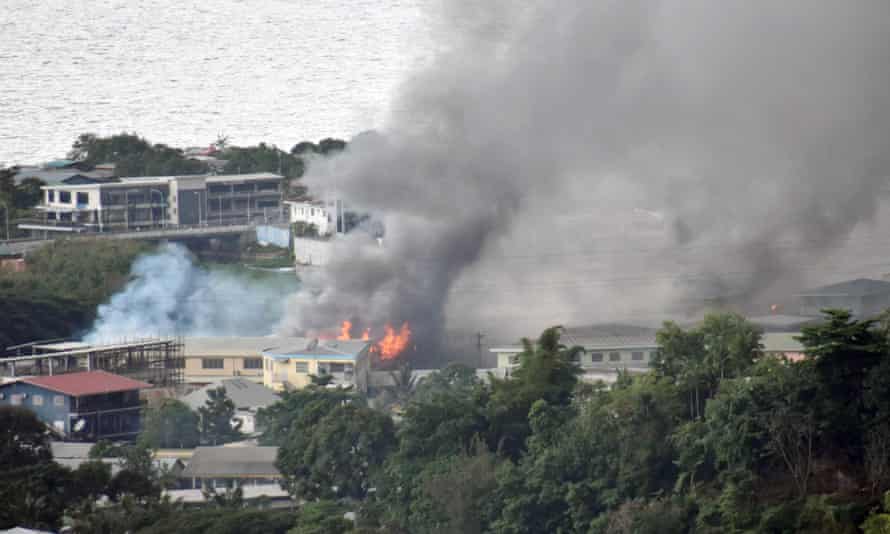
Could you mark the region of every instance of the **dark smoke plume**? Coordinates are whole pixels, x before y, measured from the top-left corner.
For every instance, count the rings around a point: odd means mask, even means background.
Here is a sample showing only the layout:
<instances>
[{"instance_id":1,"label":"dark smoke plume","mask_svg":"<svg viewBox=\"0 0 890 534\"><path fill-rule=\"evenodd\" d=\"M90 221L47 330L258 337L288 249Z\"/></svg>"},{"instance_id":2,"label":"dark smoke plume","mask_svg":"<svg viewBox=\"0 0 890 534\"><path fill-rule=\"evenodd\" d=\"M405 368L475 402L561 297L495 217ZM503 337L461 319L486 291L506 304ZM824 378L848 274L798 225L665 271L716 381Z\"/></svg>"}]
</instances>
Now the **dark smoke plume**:
<instances>
[{"instance_id":1,"label":"dark smoke plume","mask_svg":"<svg viewBox=\"0 0 890 534\"><path fill-rule=\"evenodd\" d=\"M839 245L859 223L872 218L890 166L890 3L885 0L832 1L578 0L517 2L464 0L446 3L432 15L438 53L429 66L411 76L394 100L392 118L379 134L359 135L341 157L312 166L306 179L311 191L333 193L384 218L387 232L382 248L358 238L340 244L336 262L306 282L316 289L293 298L286 330L328 329L347 318L372 327L411 320L415 333L429 343L437 343L445 327L514 325L516 334L528 334L531 326L660 313L710 290L755 295L800 283L798 268Z\"/></svg>"}]
</instances>

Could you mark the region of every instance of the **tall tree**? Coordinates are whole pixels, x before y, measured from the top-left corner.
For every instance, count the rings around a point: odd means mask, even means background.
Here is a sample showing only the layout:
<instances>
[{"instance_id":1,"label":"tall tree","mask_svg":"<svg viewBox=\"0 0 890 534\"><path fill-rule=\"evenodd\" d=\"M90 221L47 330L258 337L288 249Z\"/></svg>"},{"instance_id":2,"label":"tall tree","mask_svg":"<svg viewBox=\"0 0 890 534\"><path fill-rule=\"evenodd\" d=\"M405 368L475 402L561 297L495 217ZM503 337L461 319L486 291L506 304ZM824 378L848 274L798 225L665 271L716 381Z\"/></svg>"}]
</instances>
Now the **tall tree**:
<instances>
[{"instance_id":1,"label":"tall tree","mask_svg":"<svg viewBox=\"0 0 890 534\"><path fill-rule=\"evenodd\" d=\"M205 405L198 409L200 420L200 440L203 444L212 445L220 445L244 438L240 430L242 422L234 418L235 412L235 405L227 396L225 388L221 386L215 389L208 390L208 398Z\"/></svg>"},{"instance_id":2,"label":"tall tree","mask_svg":"<svg viewBox=\"0 0 890 534\"><path fill-rule=\"evenodd\" d=\"M193 448L199 443L200 439L198 415L182 402L174 399L163 399L157 404L145 410L143 428L140 438L149 448Z\"/></svg>"}]
</instances>

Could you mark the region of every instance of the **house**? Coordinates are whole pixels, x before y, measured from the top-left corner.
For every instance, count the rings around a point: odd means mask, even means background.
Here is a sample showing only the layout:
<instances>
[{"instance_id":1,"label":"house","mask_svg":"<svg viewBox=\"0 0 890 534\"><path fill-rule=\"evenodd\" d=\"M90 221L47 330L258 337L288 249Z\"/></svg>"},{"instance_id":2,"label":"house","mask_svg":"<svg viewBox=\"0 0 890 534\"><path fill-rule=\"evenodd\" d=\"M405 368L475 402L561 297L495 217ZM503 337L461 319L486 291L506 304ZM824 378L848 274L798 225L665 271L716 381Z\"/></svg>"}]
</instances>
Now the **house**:
<instances>
[{"instance_id":1,"label":"house","mask_svg":"<svg viewBox=\"0 0 890 534\"><path fill-rule=\"evenodd\" d=\"M41 421L66 438L76 440L121 439L133 437L141 430L139 390L151 388L151 384L102 371L88 371L44 376L26 377L0 385L0 405L23 406L33 411Z\"/></svg>"},{"instance_id":2,"label":"house","mask_svg":"<svg viewBox=\"0 0 890 534\"><path fill-rule=\"evenodd\" d=\"M263 384L276 391L293 388L302 389L311 383L311 376L329 375L333 376L332 385L343 387L355 387L358 391L367 392L370 369L370 360L369 355L371 342L362 340L325 340L311 339L301 343L274 348L263 351Z\"/></svg>"},{"instance_id":3,"label":"house","mask_svg":"<svg viewBox=\"0 0 890 534\"><path fill-rule=\"evenodd\" d=\"M306 200L302 201L286 201L285 204L289 206L290 223L301 223L307 226L314 225L317 237L327 237L335 233L343 233L343 201L331 201Z\"/></svg>"},{"instance_id":4,"label":"house","mask_svg":"<svg viewBox=\"0 0 890 534\"><path fill-rule=\"evenodd\" d=\"M189 337L184 339L183 348L185 363L184 373L186 383L205 385L229 378L242 377L258 382L263 382L263 351L268 348L278 347L283 345L296 346L305 342L305 338L281 337Z\"/></svg>"},{"instance_id":5,"label":"house","mask_svg":"<svg viewBox=\"0 0 890 534\"><path fill-rule=\"evenodd\" d=\"M186 489L221 489L254 486L264 486L273 489L280 487L278 483L282 476L275 464L278 447L238 445L231 446L197 447L179 476Z\"/></svg>"},{"instance_id":6,"label":"house","mask_svg":"<svg viewBox=\"0 0 890 534\"><path fill-rule=\"evenodd\" d=\"M231 175L203 175L126 178L110 180L78 173L66 177L65 182L42 187L44 197L39 208L44 214L44 223L21 225L24 229L47 231L70 231L74 228L89 231L126 230L170 226L245 223L277 217L281 204L282 176L271 173L262 173Z\"/></svg>"},{"instance_id":7,"label":"house","mask_svg":"<svg viewBox=\"0 0 890 534\"><path fill-rule=\"evenodd\" d=\"M196 411L204 406L209 399L208 391L220 387L225 388L227 397L232 401L235 406L236 411L234 418L241 421L241 432L249 435L256 432L255 416L258 410L269 406L275 403L280 399L279 395L263 385L245 378L229 378L206 386L190 393L180 400Z\"/></svg>"},{"instance_id":8,"label":"house","mask_svg":"<svg viewBox=\"0 0 890 534\"><path fill-rule=\"evenodd\" d=\"M796 338L801 334L798 332L768 332L763 334L761 340L762 350L765 355L772 355L794 361L805 358L804 345Z\"/></svg>"},{"instance_id":9,"label":"house","mask_svg":"<svg viewBox=\"0 0 890 534\"><path fill-rule=\"evenodd\" d=\"M810 289L800 292L797 296L800 302L800 314L807 316L820 316L823 309L848 309L856 318L864 318L876 315L890 307L890 282L879 280L861 278L834 284Z\"/></svg>"},{"instance_id":10,"label":"house","mask_svg":"<svg viewBox=\"0 0 890 534\"><path fill-rule=\"evenodd\" d=\"M599 381L611 382L615 380L619 369L634 372L645 372L658 351L656 336L657 329L641 326L618 324L601 324L587 326L563 328L561 341L568 346L582 346L586 351L579 355L577 362L582 370L581 379L588 381ZM522 346L513 345L504 347L496 347L489 350L497 356L497 369L504 369L507 376L518 364L518 356L523 350Z\"/></svg>"}]
</instances>

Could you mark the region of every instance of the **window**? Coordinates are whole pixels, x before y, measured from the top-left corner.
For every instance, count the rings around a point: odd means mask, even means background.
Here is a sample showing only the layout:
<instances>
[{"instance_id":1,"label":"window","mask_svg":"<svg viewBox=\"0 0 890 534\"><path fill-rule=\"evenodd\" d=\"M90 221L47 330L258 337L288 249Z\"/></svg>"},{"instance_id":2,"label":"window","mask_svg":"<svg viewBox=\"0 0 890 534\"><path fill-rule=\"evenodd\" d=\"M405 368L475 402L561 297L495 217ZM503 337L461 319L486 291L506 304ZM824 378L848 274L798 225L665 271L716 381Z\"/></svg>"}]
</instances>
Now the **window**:
<instances>
[{"instance_id":1,"label":"window","mask_svg":"<svg viewBox=\"0 0 890 534\"><path fill-rule=\"evenodd\" d=\"M591 361L594 362L602 362L603 360L603 353L599 352L595 352L591 353Z\"/></svg>"},{"instance_id":2,"label":"window","mask_svg":"<svg viewBox=\"0 0 890 534\"><path fill-rule=\"evenodd\" d=\"M318 374L321 375L330 374L330 364L326 363L319 363L318 366Z\"/></svg>"},{"instance_id":3,"label":"window","mask_svg":"<svg viewBox=\"0 0 890 534\"><path fill-rule=\"evenodd\" d=\"M70 204L71 202L71 193L68 191L59 191L59 202L64 203Z\"/></svg>"},{"instance_id":4,"label":"window","mask_svg":"<svg viewBox=\"0 0 890 534\"><path fill-rule=\"evenodd\" d=\"M48 198L48 202L54 202L55 200L55 191L53 190L48 190L47 192Z\"/></svg>"},{"instance_id":5,"label":"window","mask_svg":"<svg viewBox=\"0 0 890 534\"><path fill-rule=\"evenodd\" d=\"M224 369L224 360L221 358L203 358L202 361L202 369Z\"/></svg>"},{"instance_id":6,"label":"window","mask_svg":"<svg viewBox=\"0 0 890 534\"><path fill-rule=\"evenodd\" d=\"M263 369L263 362L262 358L245 358L243 363L244 369Z\"/></svg>"},{"instance_id":7,"label":"window","mask_svg":"<svg viewBox=\"0 0 890 534\"><path fill-rule=\"evenodd\" d=\"M56 407L60 407L64 406L65 402L65 397L61 395L55 395L54 398L54 404Z\"/></svg>"},{"instance_id":8,"label":"window","mask_svg":"<svg viewBox=\"0 0 890 534\"><path fill-rule=\"evenodd\" d=\"M642 352L632 352L632 358L630 358L634 361L643 361L644 359L644 353Z\"/></svg>"},{"instance_id":9,"label":"window","mask_svg":"<svg viewBox=\"0 0 890 534\"><path fill-rule=\"evenodd\" d=\"M308 362L298 361L296 362L295 363L295 372L300 373L308 373L309 371L309 366Z\"/></svg>"},{"instance_id":10,"label":"window","mask_svg":"<svg viewBox=\"0 0 890 534\"><path fill-rule=\"evenodd\" d=\"M340 374L344 373L345 369L345 364L341 363L333 363L329 364L329 373L333 374L335 373Z\"/></svg>"},{"instance_id":11,"label":"window","mask_svg":"<svg viewBox=\"0 0 890 534\"><path fill-rule=\"evenodd\" d=\"M85 192L77 192L76 195L76 203L79 205L84 205L89 203L89 194Z\"/></svg>"},{"instance_id":12,"label":"window","mask_svg":"<svg viewBox=\"0 0 890 534\"><path fill-rule=\"evenodd\" d=\"M618 352L610 352L609 355L609 360L613 362L619 361L621 360L620 353Z\"/></svg>"},{"instance_id":13,"label":"window","mask_svg":"<svg viewBox=\"0 0 890 534\"><path fill-rule=\"evenodd\" d=\"M32 404L35 406L43 406L43 396L38 394L36 394L32 396Z\"/></svg>"}]
</instances>

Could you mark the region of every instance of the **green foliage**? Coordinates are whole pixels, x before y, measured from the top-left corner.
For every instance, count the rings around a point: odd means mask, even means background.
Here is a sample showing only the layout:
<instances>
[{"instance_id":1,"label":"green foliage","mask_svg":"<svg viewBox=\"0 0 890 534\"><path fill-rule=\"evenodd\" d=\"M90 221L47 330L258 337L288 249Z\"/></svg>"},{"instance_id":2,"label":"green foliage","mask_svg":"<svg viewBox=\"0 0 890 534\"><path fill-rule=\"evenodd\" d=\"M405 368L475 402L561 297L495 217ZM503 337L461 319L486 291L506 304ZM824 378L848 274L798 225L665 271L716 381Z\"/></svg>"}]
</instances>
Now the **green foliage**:
<instances>
[{"instance_id":1,"label":"green foliage","mask_svg":"<svg viewBox=\"0 0 890 534\"><path fill-rule=\"evenodd\" d=\"M136 531L139 534L166 534L174 532L178 534L285 534L293 525L296 518L294 513L288 510L228 509L209 508L197 510L189 509L170 513L147 526Z\"/></svg>"},{"instance_id":2,"label":"green foliage","mask_svg":"<svg viewBox=\"0 0 890 534\"><path fill-rule=\"evenodd\" d=\"M227 396L225 388L221 387L208 390L208 398L205 404L197 410L200 421L200 443L207 445L220 445L244 438L240 431L241 421L234 419L235 411L235 405ZM190 421L189 416L180 411L179 416ZM193 436L185 436L189 439Z\"/></svg>"},{"instance_id":3,"label":"green foliage","mask_svg":"<svg viewBox=\"0 0 890 534\"><path fill-rule=\"evenodd\" d=\"M182 150L159 144L153 144L143 138L133 134L124 133L101 138L93 134L81 134L73 144L68 157L93 165L104 163L116 163L115 171L118 176L125 177L183 175L207 173L209 169L204 163L186 158Z\"/></svg>"},{"instance_id":4,"label":"green foliage","mask_svg":"<svg viewBox=\"0 0 890 534\"><path fill-rule=\"evenodd\" d=\"M115 458L120 457L123 453L123 446L115 444L107 440L102 439L96 442L90 449L88 454L90 459Z\"/></svg>"},{"instance_id":5,"label":"green foliage","mask_svg":"<svg viewBox=\"0 0 890 534\"><path fill-rule=\"evenodd\" d=\"M82 240L72 241L58 240L35 251L27 258L27 272L0 272L0 313L4 318L0 327L0 347L41 339L69 337L88 327L95 316L96 308L127 283L132 264L139 255L150 250L150 246L143 242L127 240Z\"/></svg>"},{"instance_id":6,"label":"green foliage","mask_svg":"<svg viewBox=\"0 0 890 534\"><path fill-rule=\"evenodd\" d=\"M870 514L861 526L861 528L864 534L890 534L890 491L884 494L882 511L877 510Z\"/></svg>"},{"instance_id":7,"label":"green foliage","mask_svg":"<svg viewBox=\"0 0 890 534\"><path fill-rule=\"evenodd\" d=\"M285 479L285 485L290 493L302 499L334 498L363 499L371 487L371 479L383 463L395 442L393 423L389 417L362 406L352 403L337 406L310 426L294 426L288 439L279 449L277 465Z\"/></svg>"},{"instance_id":8,"label":"green foliage","mask_svg":"<svg viewBox=\"0 0 890 534\"><path fill-rule=\"evenodd\" d=\"M223 172L227 174L237 174L263 172L278 173L287 178L291 179L301 177L304 171L304 163L301 158L279 149L273 145L267 145L261 142L259 145L250 147L229 147L222 152L219 157L227 161Z\"/></svg>"},{"instance_id":9,"label":"green foliage","mask_svg":"<svg viewBox=\"0 0 890 534\"><path fill-rule=\"evenodd\" d=\"M148 448L194 448L199 442L199 416L182 402L174 399L164 399L156 404L147 408L143 416L143 429L139 438Z\"/></svg>"},{"instance_id":10,"label":"green foliage","mask_svg":"<svg viewBox=\"0 0 890 534\"><path fill-rule=\"evenodd\" d=\"M323 500L304 504L300 509L296 523L293 529L289 530L287 534L345 534L351 531L353 526L353 522L344 518L345 508L336 502Z\"/></svg>"},{"instance_id":11,"label":"green foliage","mask_svg":"<svg viewBox=\"0 0 890 534\"><path fill-rule=\"evenodd\" d=\"M524 350L519 356L519 365L509 380L492 379L491 398L488 407L489 443L512 458L518 458L524 448L525 440L530 433L527 417L531 406L538 400L544 400L553 405L565 405L570 403L580 369L577 363L578 354L584 350L580 347L568 348L560 343L561 327L553 327L544 331L536 343L523 339Z\"/></svg>"},{"instance_id":12,"label":"green foliage","mask_svg":"<svg viewBox=\"0 0 890 534\"><path fill-rule=\"evenodd\" d=\"M354 398L352 394L336 390L332 391L312 387L300 390L282 392L280 401L266 408L260 409L257 415L257 425L265 430L259 440L261 445L281 446L289 440L292 430L296 428L308 428L313 426L336 407L350 401Z\"/></svg>"},{"instance_id":13,"label":"green foliage","mask_svg":"<svg viewBox=\"0 0 890 534\"><path fill-rule=\"evenodd\" d=\"M47 431L45 426L32 411L22 407L0 405L0 470L5 470L29 466L46 462L52 458Z\"/></svg>"}]
</instances>

